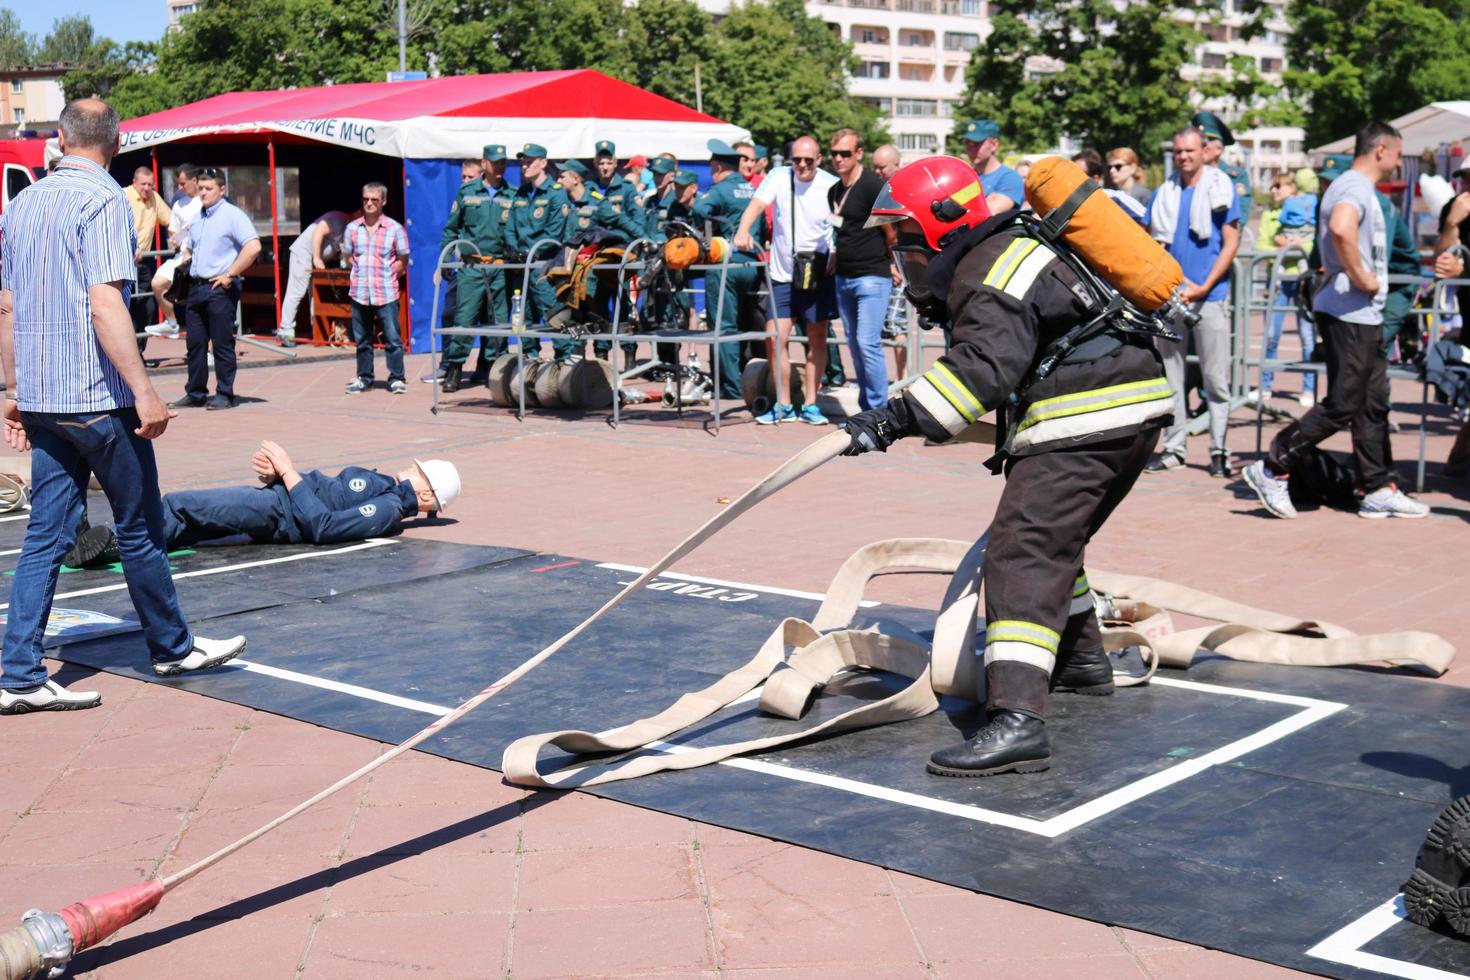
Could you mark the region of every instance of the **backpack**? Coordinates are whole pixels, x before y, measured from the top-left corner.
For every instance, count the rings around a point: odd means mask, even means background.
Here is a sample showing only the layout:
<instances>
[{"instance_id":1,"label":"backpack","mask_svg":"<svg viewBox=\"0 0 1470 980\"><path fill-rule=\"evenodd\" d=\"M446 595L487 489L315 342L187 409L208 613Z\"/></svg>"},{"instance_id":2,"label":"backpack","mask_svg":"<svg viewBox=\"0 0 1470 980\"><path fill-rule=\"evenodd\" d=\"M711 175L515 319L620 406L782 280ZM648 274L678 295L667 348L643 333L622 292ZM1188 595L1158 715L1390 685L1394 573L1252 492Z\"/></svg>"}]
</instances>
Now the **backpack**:
<instances>
[{"instance_id":1,"label":"backpack","mask_svg":"<svg viewBox=\"0 0 1470 980\"><path fill-rule=\"evenodd\" d=\"M1359 505L1353 471L1335 456L1312 447L1308 449L1299 462L1294 464L1288 482L1288 489L1293 505L1299 510L1310 510L1325 506L1341 510L1356 511Z\"/></svg>"}]
</instances>

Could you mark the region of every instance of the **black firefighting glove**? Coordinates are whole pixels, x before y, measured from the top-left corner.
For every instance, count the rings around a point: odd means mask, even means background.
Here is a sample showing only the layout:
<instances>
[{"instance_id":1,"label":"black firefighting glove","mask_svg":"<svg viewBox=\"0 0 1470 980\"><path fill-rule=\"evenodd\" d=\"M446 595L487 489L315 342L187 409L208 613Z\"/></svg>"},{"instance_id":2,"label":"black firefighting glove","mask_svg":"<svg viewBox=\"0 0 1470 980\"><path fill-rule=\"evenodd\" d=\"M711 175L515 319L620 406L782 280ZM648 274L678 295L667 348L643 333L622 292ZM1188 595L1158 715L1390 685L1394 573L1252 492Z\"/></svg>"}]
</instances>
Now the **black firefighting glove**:
<instances>
[{"instance_id":1,"label":"black firefighting glove","mask_svg":"<svg viewBox=\"0 0 1470 980\"><path fill-rule=\"evenodd\" d=\"M847 419L844 426L850 437L850 445L841 455L856 456L873 451L885 452L889 446L900 439L917 431L912 426L911 414L901 396L889 400L885 405L862 412Z\"/></svg>"}]
</instances>

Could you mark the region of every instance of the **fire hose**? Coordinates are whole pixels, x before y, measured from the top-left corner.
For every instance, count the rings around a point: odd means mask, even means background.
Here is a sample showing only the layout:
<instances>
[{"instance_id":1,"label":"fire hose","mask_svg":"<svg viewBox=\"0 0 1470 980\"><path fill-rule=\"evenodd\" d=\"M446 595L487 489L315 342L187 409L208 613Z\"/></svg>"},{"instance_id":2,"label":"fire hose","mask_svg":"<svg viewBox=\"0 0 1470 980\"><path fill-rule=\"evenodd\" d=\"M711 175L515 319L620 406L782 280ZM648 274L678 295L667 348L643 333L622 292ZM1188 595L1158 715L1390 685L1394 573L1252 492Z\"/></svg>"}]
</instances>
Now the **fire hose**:
<instances>
[{"instance_id":1,"label":"fire hose","mask_svg":"<svg viewBox=\"0 0 1470 980\"><path fill-rule=\"evenodd\" d=\"M73 956L102 942L115 932L153 911L167 894L317 804L397 758L465 716L539 666L639 589L758 503L840 454L850 444L847 432L838 429L809 445L702 525L584 621L447 714L382 755L274 819L201 860L173 874L75 903L56 913L33 909L24 914L20 925L0 935L0 980L24 980L41 975L60 977Z\"/></svg>"}]
</instances>

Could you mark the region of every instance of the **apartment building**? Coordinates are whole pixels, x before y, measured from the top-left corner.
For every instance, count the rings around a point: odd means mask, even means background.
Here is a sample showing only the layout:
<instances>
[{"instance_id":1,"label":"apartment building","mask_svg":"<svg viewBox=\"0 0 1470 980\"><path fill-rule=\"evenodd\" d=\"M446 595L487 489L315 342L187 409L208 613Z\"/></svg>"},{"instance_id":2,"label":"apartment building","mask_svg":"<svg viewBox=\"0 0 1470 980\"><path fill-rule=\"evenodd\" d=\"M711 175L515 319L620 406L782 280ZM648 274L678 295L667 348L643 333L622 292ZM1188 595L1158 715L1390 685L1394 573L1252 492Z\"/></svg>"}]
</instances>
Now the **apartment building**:
<instances>
[{"instance_id":1,"label":"apartment building","mask_svg":"<svg viewBox=\"0 0 1470 980\"><path fill-rule=\"evenodd\" d=\"M177 28L182 17L197 11L199 4L199 0L165 0L167 8L168 24L168 29L172 30Z\"/></svg>"},{"instance_id":2,"label":"apartment building","mask_svg":"<svg viewBox=\"0 0 1470 980\"><path fill-rule=\"evenodd\" d=\"M807 0L808 12L823 19L837 35L850 41L860 62L848 89L880 110L906 162L941 149L955 126L955 112L964 95L966 67L971 53L990 32L989 4L984 0ZM1178 15L1192 20L1206 38L1195 51L1195 63L1185 67L1184 76L1190 80L1227 69L1237 53L1251 57L1264 77L1279 84L1285 63L1285 42L1290 29L1284 18L1285 0L1267 0L1269 12L1263 35L1246 41L1241 0L1217 0L1211 12ZM1236 152L1254 172L1263 173L1303 164L1301 130L1274 130L1237 133L1242 145ZM697 0L702 8L715 15L724 13L730 0ZM1033 58L1025 70L1040 73L1057 70L1060 65ZM1239 106L1208 104L1229 121L1239 117Z\"/></svg>"},{"instance_id":3,"label":"apartment building","mask_svg":"<svg viewBox=\"0 0 1470 980\"><path fill-rule=\"evenodd\" d=\"M18 130L52 130L57 128L60 113L66 104L59 79L66 70L64 66L53 65L21 68L0 71L0 136L8 135Z\"/></svg>"}]
</instances>

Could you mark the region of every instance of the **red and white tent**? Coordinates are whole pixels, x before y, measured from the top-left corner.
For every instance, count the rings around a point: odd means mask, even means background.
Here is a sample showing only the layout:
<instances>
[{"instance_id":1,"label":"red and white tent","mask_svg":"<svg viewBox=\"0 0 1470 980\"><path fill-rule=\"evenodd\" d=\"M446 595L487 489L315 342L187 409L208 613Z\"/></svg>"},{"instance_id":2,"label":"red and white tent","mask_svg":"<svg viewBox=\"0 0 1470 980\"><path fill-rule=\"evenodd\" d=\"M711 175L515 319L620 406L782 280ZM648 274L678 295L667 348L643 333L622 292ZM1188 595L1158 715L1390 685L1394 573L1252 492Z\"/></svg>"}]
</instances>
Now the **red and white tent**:
<instances>
[{"instance_id":1,"label":"red and white tent","mask_svg":"<svg viewBox=\"0 0 1470 980\"><path fill-rule=\"evenodd\" d=\"M621 157L667 151L689 161L708 157L707 140L716 138L731 142L749 137L747 131L591 69L432 78L418 81L345 84L313 88L225 94L122 123L122 153L203 135L278 133L402 159L457 159L478 157L485 142L504 143L512 155L525 143L542 144L553 159L593 156L596 141L613 140Z\"/></svg>"}]
</instances>

